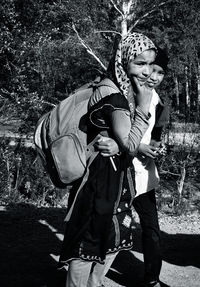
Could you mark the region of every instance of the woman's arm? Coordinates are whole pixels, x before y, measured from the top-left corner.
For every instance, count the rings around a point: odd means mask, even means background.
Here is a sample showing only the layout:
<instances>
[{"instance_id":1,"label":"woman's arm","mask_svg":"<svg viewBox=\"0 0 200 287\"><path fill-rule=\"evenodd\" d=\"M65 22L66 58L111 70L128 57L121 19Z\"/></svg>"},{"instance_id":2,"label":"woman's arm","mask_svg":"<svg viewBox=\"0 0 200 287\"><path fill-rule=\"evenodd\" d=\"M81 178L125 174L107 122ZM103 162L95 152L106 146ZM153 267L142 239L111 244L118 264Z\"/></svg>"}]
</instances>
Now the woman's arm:
<instances>
[{"instance_id":1,"label":"woman's arm","mask_svg":"<svg viewBox=\"0 0 200 287\"><path fill-rule=\"evenodd\" d=\"M131 125L130 114L131 113L120 110L116 110L112 112L111 117L111 123L112 131L114 135L117 142L122 150L133 156L136 153L139 146L141 140L144 134L148 127L148 121L149 117L139 108L141 107L137 107L135 111L135 114L134 121Z\"/></svg>"},{"instance_id":2,"label":"woman's arm","mask_svg":"<svg viewBox=\"0 0 200 287\"><path fill-rule=\"evenodd\" d=\"M116 110L112 112L111 116L111 120L112 130L117 141L122 150L133 156L137 153L139 145L143 136L147 129L149 124L148 122L149 116L149 108L151 103L152 95L152 89L145 85L145 83L141 84L136 77L132 77L132 84L134 88L135 94L136 92L135 99L137 107L135 111L134 120L131 121L130 113L120 110Z\"/></svg>"},{"instance_id":3,"label":"woman's arm","mask_svg":"<svg viewBox=\"0 0 200 287\"><path fill-rule=\"evenodd\" d=\"M133 156L137 151L138 147L143 136L148 127L148 122L149 116L147 116L152 96L152 90L145 86L140 84L137 79L134 79L137 92L135 99L137 107L134 114L134 117L131 121L131 116L128 103L124 96L119 93L115 93L108 96L102 97L102 99L92 107L89 118L92 125L102 128L106 127L110 130L113 137L119 146L120 147L120 151L124 151ZM108 150L107 156L110 155Z\"/></svg>"}]
</instances>

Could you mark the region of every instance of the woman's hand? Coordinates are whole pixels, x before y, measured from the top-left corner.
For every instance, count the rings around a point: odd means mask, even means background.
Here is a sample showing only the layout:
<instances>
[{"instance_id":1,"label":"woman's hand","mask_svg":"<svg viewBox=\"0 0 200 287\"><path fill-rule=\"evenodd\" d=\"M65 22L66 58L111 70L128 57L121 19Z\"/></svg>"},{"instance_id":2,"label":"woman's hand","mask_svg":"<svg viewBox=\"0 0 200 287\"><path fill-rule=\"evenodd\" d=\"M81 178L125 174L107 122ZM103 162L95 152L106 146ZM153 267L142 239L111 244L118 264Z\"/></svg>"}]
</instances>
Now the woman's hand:
<instances>
[{"instance_id":1,"label":"woman's hand","mask_svg":"<svg viewBox=\"0 0 200 287\"><path fill-rule=\"evenodd\" d=\"M151 101L152 97L152 89L149 87L144 83L139 82L137 78L135 77L133 77L133 81L135 85L135 89L134 89L136 93L136 104L141 108L144 113L148 115Z\"/></svg>"},{"instance_id":2,"label":"woman's hand","mask_svg":"<svg viewBox=\"0 0 200 287\"><path fill-rule=\"evenodd\" d=\"M99 134L99 138L98 138L96 143L95 144L95 148L99 151L102 156L107 157L115 155L119 152L119 148L117 144L112 138L104 137L100 135Z\"/></svg>"}]
</instances>

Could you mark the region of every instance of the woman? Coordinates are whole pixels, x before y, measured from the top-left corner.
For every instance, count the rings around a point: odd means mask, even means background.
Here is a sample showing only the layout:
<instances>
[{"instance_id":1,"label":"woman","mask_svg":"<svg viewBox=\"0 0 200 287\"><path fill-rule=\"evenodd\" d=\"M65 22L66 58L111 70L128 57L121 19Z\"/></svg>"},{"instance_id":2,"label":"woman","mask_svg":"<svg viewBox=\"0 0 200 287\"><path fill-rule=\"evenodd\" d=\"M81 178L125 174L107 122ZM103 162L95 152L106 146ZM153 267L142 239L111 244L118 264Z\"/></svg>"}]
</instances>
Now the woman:
<instances>
[{"instance_id":1,"label":"woman","mask_svg":"<svg viewBox=\"0 0 200 287\"><path fill-rule=\"evenodd\" d=\"M133 164L135 173L135 184L136 194L132 204L139 216L142 232L142 242L144 257L144 283L143 287L160 287L159 277L162 263L161 256L160 235L160 231L156 204L155 191L158 187L159 182L159 178L156 166L154 160L159 155L161 140L162 130L167 123L169 118L168 106L163 103L155 90L162 82L167 69L168 60L168 56L161 48L157 47L157 55L153 67L153 71L145 84L153 88L153 94L149 110L151 117L149 120L149 126L142 139L139 146L137 156L136 154L133 160ZM112 255L107 255L106 260L104 265L97 263L93 269L92 276L102 282L104 277L115 258L117 252ZM118 146L113 139L102 137L103 141L96 144L98 149L105 156L110 156L116 154L119 150Z\"/></svg>"},{"instance_id":2,"label":"woman","mask_svg":"<svg viewBox=\"0 0 200 287\"><path fill-rule=\"evenodd\" d=\"M90 142L99 134L114 138L124 152L114 158L103 157L99 153L90 166L90 171L88 179L76 198L73 209L66 226L66 230L60 260L61 263L69 264L66 287L93 287L98 286L98 278L91 278L90 274L93 263L104 263L106 254L111 254L123 249L132 249L132 234L131 230L132 222L131 212L134 195L134 171L132 167L130 155L134 155L139 145L140 141L148 126L148 121L149 117L148 113L152 95L152 90L144 85L144 84L151 73L156 54L156 48L152 41L142 34L134 33L122 39L116 52L114 70L112 64L109 77L106 81L114 82L119 89L118 93L106 92L102 86L92 96L89 103L88 122L88 137ZM69 206L72 203L76 189L70 193Z\"/></svg>"}]
</instances>

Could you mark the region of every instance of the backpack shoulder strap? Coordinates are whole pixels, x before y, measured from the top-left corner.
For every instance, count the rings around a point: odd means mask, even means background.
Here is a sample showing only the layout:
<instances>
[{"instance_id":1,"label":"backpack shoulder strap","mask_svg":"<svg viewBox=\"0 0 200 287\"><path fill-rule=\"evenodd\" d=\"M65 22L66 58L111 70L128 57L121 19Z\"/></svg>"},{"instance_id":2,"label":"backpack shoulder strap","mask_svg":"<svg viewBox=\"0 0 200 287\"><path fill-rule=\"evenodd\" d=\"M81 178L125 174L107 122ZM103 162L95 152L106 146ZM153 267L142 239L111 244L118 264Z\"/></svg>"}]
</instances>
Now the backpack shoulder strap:
<instances>
[{"instance_id":1,"label":"backpack shoulder strap","mask_svg":"<svg viewBox=\"0 0 200 287\"><path fill-rule=\"evenodd\" d=\"M121 93L119 89L110 79L106 78L99 83L100 84L95 85L92 96L90 98L89 102L89 106L93 106L93 105L101 100L101 99L114 93Z\"/></svg>"},{"instance_id":2,"label":"backpack shoulder strap","mask_svg":"<svg viewBox=\"0 0 200 287\"><path fill-rule=\"evenodd\" d=\"M90 157L87 163L86 171L84 175L77 191L75 197L71 206L64 220L66 222L68 222L70 220L73 209L77 199L78 195L86 182L89 176L89 172L90 172L89 168L92 163L96 157L99 153L100 152L93 152Z\"/></svg>"},{"instance_id":3,"label":"backpack shoulder strap","mask_svg":"<svg viewBox=\"0 0 200 287\"><path fill-rule=\"evenodd\" d=\"M114 91L119 92L120 92L119 88L115 85L113 81L108 78L103 79L98 85L97 83L97 87L108 87L113 89Z\"/></svg>"}]
</instances>

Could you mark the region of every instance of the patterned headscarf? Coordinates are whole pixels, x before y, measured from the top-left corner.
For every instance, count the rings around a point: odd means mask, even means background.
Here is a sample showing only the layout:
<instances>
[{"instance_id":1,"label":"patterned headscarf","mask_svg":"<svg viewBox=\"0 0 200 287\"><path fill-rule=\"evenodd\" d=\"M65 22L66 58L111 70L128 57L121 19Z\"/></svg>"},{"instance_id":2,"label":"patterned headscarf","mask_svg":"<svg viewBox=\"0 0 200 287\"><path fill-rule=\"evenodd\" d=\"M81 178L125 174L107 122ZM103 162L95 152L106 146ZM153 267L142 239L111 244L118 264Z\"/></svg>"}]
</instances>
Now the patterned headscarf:
<instances>
[{"instance_id":1,"label":"patterned headscarf","mask_svg":"<svg viewBox=\"0 0 200 287\"><path fill-rule=\"evenodd\" d=\"M121 39L120 43L119 43L115 58L115 75L118 85L122 92L127 99L130 86L130 80L126 72L128 63L132 60L133 60L140 54L145 51L149 49L155 49L156 51L156 47L154 44L149 38L144 35L140 33L134 33L128 35Z\"/></svg>"}]
</instances>

